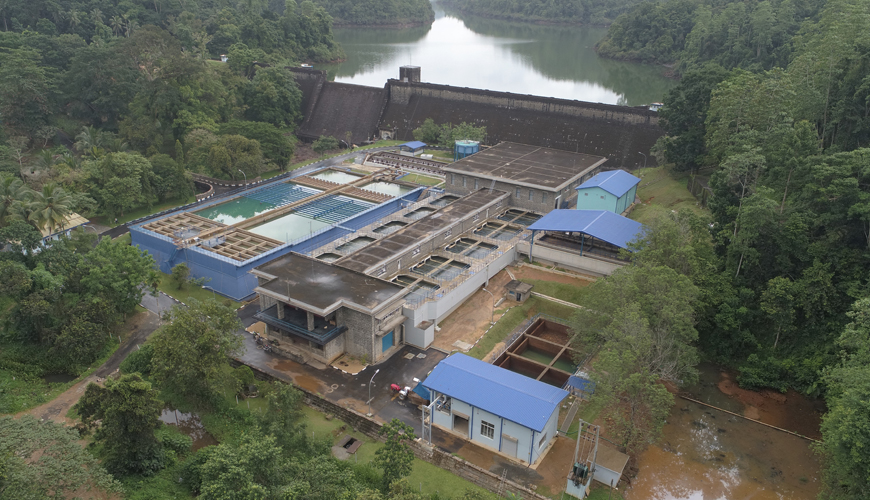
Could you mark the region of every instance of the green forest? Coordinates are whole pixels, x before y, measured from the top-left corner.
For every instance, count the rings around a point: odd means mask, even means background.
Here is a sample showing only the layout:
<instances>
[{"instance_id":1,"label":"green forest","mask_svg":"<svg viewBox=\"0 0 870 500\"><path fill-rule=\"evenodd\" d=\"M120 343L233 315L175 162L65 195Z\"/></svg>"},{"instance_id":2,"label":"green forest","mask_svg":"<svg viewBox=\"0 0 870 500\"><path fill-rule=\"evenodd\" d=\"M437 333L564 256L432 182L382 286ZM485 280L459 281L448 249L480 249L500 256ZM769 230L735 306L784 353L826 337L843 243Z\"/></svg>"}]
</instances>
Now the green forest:
<instances>
[{"instance_id":1,"label":"green forest","mask_svg":"<svg viewBox=\"0 0 870 500\"><path fill-rule=\"evenodd\" d=\"M334 19L336 26L405 26L431 23L434 19L434 12L429 0L316 0L317 5L322 6Z\"/></svg>"},{"instance_id":2,"label":"green forest","mask_svg":"<svg viewBox=\"0 0 870 500\"><path fill-rule=\"evenodd\" d=\"M741 387L785 391L790 388L825 399L829 410L822 419L823 443L817 446L824 468L821 499L865 499L870 488L870 410L870 367L867 363L870 267L870 38L870 4L862 0L834 0L827 2L716 2L674 1L643 4L617 19L599 48L602 54L676 64L681 82L665 97L659 123L667 134L657 142L654 154L678 174L690 173L710 182L709 220L691 213L665 214L653 222L631 256L634 265L595 285L594 311L613 311L612 315L577 318L575 328L581 338L602 341L610 353L599 367L610 376L611 401L647 406L649 418L661 425L668 414L652 410L673 404L654 381L693 381L692 365L702 358L737 368ZM656 424L645 429L615 406L614 413L622 415L623 443L637 445L655 433ZM640 341L662 356L625 357ZM655 288L657 299L634 294Z\"/></svg>"},{"instance_id":3,"label":"green forest","mask_svg":"<svg viewBox=\"0 0 870 500\"><path fill-rule=\"evenodd\" d=\"M621 14L642 2L638 0L594 0L590 1L574 0L451 0L447 2L462 11L483 16L529 22L576 24L595 24L604 25L609 24Z\"/></svg>"},{"instance_id":4,"label":"green forest","mask_svg":"<svg viewBox=\"0 0 870 500\"><path fill-rule=\"evenodd\" d=\"M0 171L17 175L32 191L55 185L69 195L65 208L86 216L103 215L110 218L174 201L178 204L192 197L191 171L224 179L255 178L264 171L286 169L295 147L294 129L300 118L301 93L285 66L304 61L330 61L344 56L331 34L332 19L324 9L308 1L298 4L291 0L279 5L242 3L237 5L106 2L5 2L2 6L0 40L0 111L4 120L0 136ZM30 195L23 190L10 195L20 203L30 202ZM220 63L220 55L228 56L227 63Z\"/></svg>"},{"instance_id":5,"label":"green forest","mask_svg":"<svg viewBox=\"0 0 870 500\"><path fill-rule=\"evenodd\" d=\"M610 58L675 65L678 73L710 61L728 68L740 68L756 71L786 66L793 56L796 42L806 36L827 3L820 0L779 0L749 1L668 0L663 2L650 2L640 3L615 19L606 36L597 46L599 54Z\"/></svg>"}]
</instances>

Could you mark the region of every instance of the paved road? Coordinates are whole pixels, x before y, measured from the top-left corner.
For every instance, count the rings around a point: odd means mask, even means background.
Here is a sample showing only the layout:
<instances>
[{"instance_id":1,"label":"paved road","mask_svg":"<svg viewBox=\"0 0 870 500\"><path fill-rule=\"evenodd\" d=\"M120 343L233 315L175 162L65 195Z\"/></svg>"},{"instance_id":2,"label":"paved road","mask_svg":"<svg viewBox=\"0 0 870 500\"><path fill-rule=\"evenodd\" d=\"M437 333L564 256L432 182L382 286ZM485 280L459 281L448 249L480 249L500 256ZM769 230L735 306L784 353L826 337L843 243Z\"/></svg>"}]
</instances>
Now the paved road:
<instances>
[{"instance_id":1,"label":"paved road","mask_svg":"<svg viewBox=\"0 0 870 500\"><path fill-rule=\"evenodd\" d=\"M146 293L140 302L141 305L150 311L160 316L165 312L169 310L173 305L177 304L177 302L165 294L159 292L156 296Z\"/></svg>"}]
</instances>

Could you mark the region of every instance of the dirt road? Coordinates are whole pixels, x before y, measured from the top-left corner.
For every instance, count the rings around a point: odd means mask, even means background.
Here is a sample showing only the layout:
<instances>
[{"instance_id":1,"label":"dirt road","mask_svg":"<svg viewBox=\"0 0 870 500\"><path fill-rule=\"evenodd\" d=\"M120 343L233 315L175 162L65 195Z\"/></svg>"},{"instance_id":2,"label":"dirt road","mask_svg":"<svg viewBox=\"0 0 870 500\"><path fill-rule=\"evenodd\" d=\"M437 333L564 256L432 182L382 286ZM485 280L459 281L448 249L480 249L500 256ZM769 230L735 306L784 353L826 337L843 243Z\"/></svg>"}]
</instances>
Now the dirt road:
<instances>
[{"instance_id":1,"label":"dirt road","mask_svg":"<svg viewBox=\"0 0 870 500\"><path fill-rule=\"evenodd\" d=\"M89 383L99 383L109 375L117 371L122 361L139 345L143 343L160 325L160 319L157 314L150 311L145 311L130 317L120 330L127 332L122 344L106 362L89 375L49 402L16 415L17 418L24 414L28 414L43 420L51 420L59 423L70 424L74 422L65 416L70 408L77 403Z\"/></svg>"}]
</instances>

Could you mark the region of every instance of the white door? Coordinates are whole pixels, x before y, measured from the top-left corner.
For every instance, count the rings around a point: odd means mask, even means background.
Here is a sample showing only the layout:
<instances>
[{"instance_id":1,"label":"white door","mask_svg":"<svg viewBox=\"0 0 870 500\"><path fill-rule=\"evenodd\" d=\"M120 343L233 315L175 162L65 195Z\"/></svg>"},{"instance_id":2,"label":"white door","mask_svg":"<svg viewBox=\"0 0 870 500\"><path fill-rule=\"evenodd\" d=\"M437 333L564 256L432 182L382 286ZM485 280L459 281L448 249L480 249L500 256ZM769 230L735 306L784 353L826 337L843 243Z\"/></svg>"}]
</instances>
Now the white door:
<instances>
[{"instance_id":1,"label":"white door","mask_svg":"<svg viewBox=\"0 0 870 500\"><path fill-rule=\"evenodd\" d=\"M502 452L508 455L513 457L517 457L518 445L518 440L506 434L502 434Z\"/></svg>"}]
</instances>

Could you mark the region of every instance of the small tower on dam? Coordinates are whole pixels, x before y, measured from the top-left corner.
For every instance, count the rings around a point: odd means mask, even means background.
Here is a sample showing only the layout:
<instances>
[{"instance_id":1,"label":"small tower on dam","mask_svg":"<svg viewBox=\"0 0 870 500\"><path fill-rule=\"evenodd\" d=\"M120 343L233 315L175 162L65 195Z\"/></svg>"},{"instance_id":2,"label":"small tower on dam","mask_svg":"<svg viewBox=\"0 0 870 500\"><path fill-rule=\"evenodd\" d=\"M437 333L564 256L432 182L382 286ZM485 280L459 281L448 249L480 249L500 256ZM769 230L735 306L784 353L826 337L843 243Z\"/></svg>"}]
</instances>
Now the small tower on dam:
<instances>
[{"instance_id":1,"label":"small tower on dam","mask_svg":"<svg viewBox=\"0 0 870 500\"><path fill-rule=\"evenodd\" d=\"M400 76L399 80L403 82L407 82L416 83L421 82L421 67L409 65L405 65L400 67Z\"/></svg>"}]
</instances>

